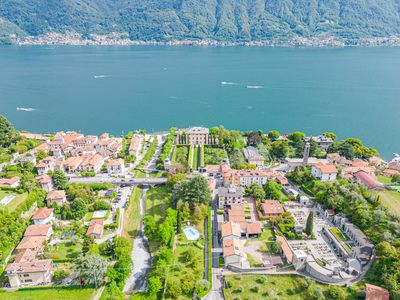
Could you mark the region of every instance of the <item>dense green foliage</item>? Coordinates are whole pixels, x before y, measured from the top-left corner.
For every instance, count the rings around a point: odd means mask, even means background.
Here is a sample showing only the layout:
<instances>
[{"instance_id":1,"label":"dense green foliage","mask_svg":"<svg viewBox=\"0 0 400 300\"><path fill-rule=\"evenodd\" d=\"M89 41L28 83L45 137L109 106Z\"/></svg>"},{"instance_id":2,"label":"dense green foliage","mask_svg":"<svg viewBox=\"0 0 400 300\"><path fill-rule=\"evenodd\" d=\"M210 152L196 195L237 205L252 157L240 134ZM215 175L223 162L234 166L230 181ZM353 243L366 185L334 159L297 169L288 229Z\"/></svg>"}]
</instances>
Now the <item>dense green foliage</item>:
<instances>
[{"instance_id":1,"label":"dense green foliage","mask_svg":"<svg viewBox=\"0 0 400 300\"><path fill-rule=\"evenodd\" d=\"M281 0L254 1L244 0L237 1L229 0L225 1L217 0L208 1L196 0L147 0L143 1L137 0L128 1L122 0L67 0L54 2L43 0L3 0L0 4L0 36L6 37L9 33L36 35L49 32L60 32L73 31L85 34L96 33L125 32L131 39L138 40L208 39L231 41L241 41L275 39L286 39L295 35L317 37L335 36L347 39L375 36L387 36L400 33L399 1L395 0L328 1L324 0L307 1Z\"/></svg>"}]
</instances>

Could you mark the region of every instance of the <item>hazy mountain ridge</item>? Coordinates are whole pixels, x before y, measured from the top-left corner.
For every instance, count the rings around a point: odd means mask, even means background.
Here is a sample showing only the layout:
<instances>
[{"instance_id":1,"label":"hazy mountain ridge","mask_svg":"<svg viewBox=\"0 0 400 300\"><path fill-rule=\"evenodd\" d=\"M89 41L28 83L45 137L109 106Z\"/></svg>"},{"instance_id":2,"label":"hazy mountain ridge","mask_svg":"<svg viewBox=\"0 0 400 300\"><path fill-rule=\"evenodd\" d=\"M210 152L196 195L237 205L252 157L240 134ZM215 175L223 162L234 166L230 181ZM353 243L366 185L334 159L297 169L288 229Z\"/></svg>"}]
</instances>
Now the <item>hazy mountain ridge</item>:
<instances>
[{"instance_id":1,"label":"hazy mountain ridge","mask_svg":"<svg viewBox=\"0 0 400 300\"><path fill-rule=\"evenodd\" d=\"M244 41L274 39L287 39L295 35L307 37L323 37L330 36L351 39L396 35L400 35L400 0L239 0L57 0L1 0L0 5L0 35L4 36L11 33L37 35L53 32L63 33L70 31L86 34L95 33L104 34L112 32L127 32L132 40L153 40L212 39L226 41Z\"/></svg>"}]
</instances>

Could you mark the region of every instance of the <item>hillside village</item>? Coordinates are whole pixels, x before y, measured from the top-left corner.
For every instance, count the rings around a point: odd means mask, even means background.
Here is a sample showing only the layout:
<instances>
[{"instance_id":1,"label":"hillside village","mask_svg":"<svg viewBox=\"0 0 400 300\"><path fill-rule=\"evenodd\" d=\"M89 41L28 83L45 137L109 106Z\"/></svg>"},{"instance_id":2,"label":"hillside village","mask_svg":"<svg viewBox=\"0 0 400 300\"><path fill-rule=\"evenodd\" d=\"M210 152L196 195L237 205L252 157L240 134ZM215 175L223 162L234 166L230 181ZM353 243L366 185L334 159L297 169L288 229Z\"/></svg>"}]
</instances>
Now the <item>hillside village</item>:
<instances>
[{"instance_id":1,"label":"hillside village","mask_svg":"<svg viewBox=\"0 0 400 300\"><path fill-rule=\"evenodd\" d=\"M55 293L56 297L77 290L77 299L293 299L297 296L303 299L396 299L400 296L400 158L396 156L388 162L381 158L377 150L364 146L360 140L352 138L339 141L334 133L327 132L317 136L308 136L300 132L282 134L274 130L264 133L260 131L241 132L220 127L171 128L169 132L147 133L141 129L118 137L105 133L99 136L87 135L74 131L61 131L53 134L18 132L5 118L1 116L0 145L0 222L3 230L0 234L0 250L2 270L0 298L9 299L15 295L25 296L25 288L36 287L32 293Z\"/></svg>"}]
</instances>

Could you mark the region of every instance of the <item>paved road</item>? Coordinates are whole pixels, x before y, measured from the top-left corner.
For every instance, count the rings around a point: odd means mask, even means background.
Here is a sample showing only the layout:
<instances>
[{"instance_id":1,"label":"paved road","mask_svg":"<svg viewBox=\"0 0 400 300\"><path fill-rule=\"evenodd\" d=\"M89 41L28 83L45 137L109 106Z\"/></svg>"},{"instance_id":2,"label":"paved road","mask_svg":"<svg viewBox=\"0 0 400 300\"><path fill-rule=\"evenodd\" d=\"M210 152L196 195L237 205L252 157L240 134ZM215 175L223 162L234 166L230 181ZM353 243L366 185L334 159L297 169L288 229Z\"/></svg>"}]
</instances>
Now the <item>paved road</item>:
<instances>
[{"instance_id":1,"label":"paved road","mask_svg":"<svg viewBox=\"0 0 400 300\"><path fill-rule=\"evenodd\" d=\"M133 262L133 268L132 272L130 276L127 280L125 284L124 291L125 294L129 295L136 291L145 291L147 287L147 283L146 278L151 265L151 257L148 248L148 242L147 238L144 234L144 225L143 221L145 214L145 203L147 188L144 188L142 194L140 201L140 208L141 222L139 231L137 236L134 241L134 246L131 255ZM146 168L149 169L155 169L157 161L161 152L162 147L165 141L165 135L157 135L158 143L155 153L152 159L149 163ZM150 172L147 170L145 179L150 179Z\"/></svg>"},{"instance_id":2,"label":"paved road","mask_svg":"<svg viewBox=\"0 0 400 300\"><path fill-rule=\"evenodd\" d=\"M86 177L71 176L69 180L70 183L87 183L85 184L94 183L101 183L124 184L129 185L144 184L153 185L158 184L162 184L166 183L167 179L162 177L158 178L124 178L120 178L108 176L104 176Z\"/></svg>"}]
</instances>

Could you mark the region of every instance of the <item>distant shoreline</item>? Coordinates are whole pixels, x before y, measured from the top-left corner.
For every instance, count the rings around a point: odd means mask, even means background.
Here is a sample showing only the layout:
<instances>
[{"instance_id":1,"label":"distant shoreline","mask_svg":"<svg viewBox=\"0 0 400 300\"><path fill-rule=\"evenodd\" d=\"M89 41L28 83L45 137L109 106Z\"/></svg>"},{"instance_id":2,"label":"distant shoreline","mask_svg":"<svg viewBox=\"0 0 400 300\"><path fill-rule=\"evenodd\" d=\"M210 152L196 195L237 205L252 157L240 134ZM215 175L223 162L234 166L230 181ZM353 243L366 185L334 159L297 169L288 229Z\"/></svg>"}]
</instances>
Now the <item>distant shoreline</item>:
<instances>
[{"instance_id":1,"label":"distant shoreline","mask_svg":"<svg viewBox=\"0 0 400 300\"><path fill-rule=\"evenodd\" d=\"M396 47L400 47L400 36L382 37L369 38L354 40L346 40L335 37L317 38L318 37L308 38L297 36L291 38L287 40L268 40L246 41L235 42L206 39L201 40L189 39L165 41L130 40L126 34L114 33L106 35L97 35L93 34L88 38L84 38L81 34L75 33L62 34L58 33L49 33L49 34L37 36L26 36L22 37L14 36L10 36L10 41L11 45L26 46L60 46L64 45L75 46L187 46L210 47L232 47L236 46L251 47L280 47L303 48L325 48L332 47L336 48L351 47L377 47L381 46Z\"/></svg>"}]
</instances>

